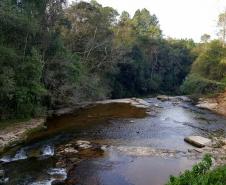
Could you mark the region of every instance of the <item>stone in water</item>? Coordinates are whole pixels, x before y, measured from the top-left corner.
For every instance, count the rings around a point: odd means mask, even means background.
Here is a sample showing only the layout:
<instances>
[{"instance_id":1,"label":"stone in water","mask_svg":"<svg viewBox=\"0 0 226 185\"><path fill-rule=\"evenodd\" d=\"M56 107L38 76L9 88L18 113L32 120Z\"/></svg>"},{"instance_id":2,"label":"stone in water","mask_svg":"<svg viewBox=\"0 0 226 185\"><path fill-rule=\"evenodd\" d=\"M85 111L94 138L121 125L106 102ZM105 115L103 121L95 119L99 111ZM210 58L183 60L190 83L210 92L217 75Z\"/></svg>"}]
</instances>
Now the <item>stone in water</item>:
<instances>
[{"instance_id":1,"label":"stone in water","mask_svg":"<svg viewBox=\"0 0 226 185\"><path fill-rule=\"evenodd\" d=\"M199 147L201 148L206 146L210 144L211 142L211 140L210 139L199 136L188 136L190 137L186 137L184 140L188 143L194 146Z\"/></svg>"}]
</instances>

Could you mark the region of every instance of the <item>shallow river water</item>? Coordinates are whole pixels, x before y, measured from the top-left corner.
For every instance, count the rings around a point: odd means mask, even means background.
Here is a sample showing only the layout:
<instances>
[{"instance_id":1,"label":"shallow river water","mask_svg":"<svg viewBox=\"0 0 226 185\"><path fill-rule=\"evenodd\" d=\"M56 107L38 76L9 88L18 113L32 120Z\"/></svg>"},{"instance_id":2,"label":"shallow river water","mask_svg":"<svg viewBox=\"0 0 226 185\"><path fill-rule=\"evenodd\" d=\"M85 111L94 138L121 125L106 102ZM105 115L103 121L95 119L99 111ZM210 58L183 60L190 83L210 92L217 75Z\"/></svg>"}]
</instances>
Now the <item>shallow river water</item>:
<instances>
[{"instance_id":1,"label":"shallow river water","mask_svg":"<svg viewBox=\"0 0 226 185\"><path fill-rule=\"evenodd\" d=\"M206 110L199 109L189 102L182 101L180 97L174 99L166 101L161 101L154 98L145 99L150 105L149 114L145 116L140 113L133 112L135 118L127 118L122 113L122 118L118 117L99 119L95 112L89 113L89 116L84 118L84 113L78 120L78 114L74 115L67 115L55 118L49 119L47 123L49 129L41 141L35 142L35 138L39 136L34 136L32 143L26 145L10 151L1 158L2 163L9 185L51 185L55 179L59 182L70 185L74 184L79 185L163 185L167 182L170 175L178 175L180 171L191 168L199 159L188 154L188 149L192 149L192 146L184 142L184 137L191 135L196 135L207 136L211 133L221 133L226 131L226 120L222 117ZM88 141L88 145L95 145L97 149L92 149L84 147L82 151L77 150L70 152L69 157L62 157L61 151L79 140ZM114 111L122 111L116 104ZM45 137L50 133L52 137Z\"/></svg>"}]
</instances>

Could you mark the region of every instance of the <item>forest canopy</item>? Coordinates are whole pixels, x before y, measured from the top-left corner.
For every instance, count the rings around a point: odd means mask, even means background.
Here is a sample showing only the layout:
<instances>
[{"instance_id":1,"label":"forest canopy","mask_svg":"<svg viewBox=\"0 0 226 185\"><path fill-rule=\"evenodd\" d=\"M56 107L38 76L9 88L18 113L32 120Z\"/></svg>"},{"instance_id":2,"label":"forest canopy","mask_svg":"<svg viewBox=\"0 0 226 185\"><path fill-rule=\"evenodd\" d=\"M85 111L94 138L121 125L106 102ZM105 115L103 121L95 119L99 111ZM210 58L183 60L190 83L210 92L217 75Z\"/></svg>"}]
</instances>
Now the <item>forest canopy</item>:
<instances>
[{"instance_id":1,"label":"forest canopy","mask_svg":"<svg viewBox=\"0 0 226 185\"><path fill-rule=\"evenodd\" d=\"M93 0L89 2L78 1L68 5L65 0L1 0L0 5L0 90L0 119L35 117L46 114L46 110L55 109L87 101L91 101L109 98L118 98L149 95L158 93L177 94L181 93L180 87L192 67L192 73L185 82L181 90L186 93L189 85L189 79L197 73L210 80L225 81L225 60L221 58L215 58L215 46L218 54L225 53L225 48L221 47L218 42L208 43L205 49L202 49L202 54L193 51L200 46L192 40L178 40L164 37L157 17L146 9L138 9L133 16L124 10L121 15L111 7L105 7ZM203 64L207 59L210 63ZM207 54L212 51L213 56ZM210 62L214 57L214 63ZM196 58L195 64L191 65Z\"/></svg>"}]
</instances>

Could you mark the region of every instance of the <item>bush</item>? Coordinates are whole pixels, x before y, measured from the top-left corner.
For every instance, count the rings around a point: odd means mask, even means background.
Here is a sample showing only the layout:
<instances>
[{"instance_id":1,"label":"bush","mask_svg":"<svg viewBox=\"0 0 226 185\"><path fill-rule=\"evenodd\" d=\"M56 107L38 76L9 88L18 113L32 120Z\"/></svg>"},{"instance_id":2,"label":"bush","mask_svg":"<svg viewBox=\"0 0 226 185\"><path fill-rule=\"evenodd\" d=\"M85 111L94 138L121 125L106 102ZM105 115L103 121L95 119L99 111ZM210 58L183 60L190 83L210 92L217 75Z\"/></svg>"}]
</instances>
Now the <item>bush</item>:
<instances>
[{"instance_id":1,"label":"bush","mask_svg":"<svg viewBox=\"0 0 226 185\"><path fill-rule=\"evenodd\" d=\"M225 185L226 183L226 166L219 167L213 170L210 170L212 163L212 161L210 155L206 155L202 161L198 164L193 166L192 170L187 170L178 177L171 176L170 179L170 181L166 184L169 185Z\"/></svg>"},{"instance_id":2,"label":"bush","mask_svg":"<svg viewBox=\"0 0 226 185\"><path fill-rule=\"evenodd\" d=\"M226 87L226 83L223 83L212 80L209 80L197 74L190 74L185 80L180 89L181 89L182 93L187 94L204 94L215 93L223 91Z\"/></svg>"}]
</instances>

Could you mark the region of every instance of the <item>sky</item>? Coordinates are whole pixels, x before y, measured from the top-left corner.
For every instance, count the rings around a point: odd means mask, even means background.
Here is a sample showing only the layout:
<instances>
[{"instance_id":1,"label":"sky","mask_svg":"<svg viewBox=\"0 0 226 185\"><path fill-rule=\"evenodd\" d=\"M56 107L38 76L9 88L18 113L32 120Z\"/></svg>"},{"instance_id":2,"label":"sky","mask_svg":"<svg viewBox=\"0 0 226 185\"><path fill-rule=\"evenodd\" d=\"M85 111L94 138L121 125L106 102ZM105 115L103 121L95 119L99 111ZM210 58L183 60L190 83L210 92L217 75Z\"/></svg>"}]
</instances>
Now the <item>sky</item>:
<instances>
[{"instance_id":1,"label":"sky","mask_svg":"<svg viewBox=\"0 0 226 185\"><path fill-rule=\"evenodd\" d=\"M217 29L217 21L219 13L223 12L226 8L226 0L98 0L96 1L104 6L110 6L117 10L120 14L124 10L128 11L132 16L137 9L147 8L152 14L154 14L158 17L161 28L165 37L179 38L191 38L198 42L201 36L205 33L210 34L212 38L216 37Z\"/></svg>"}]
</instances>

